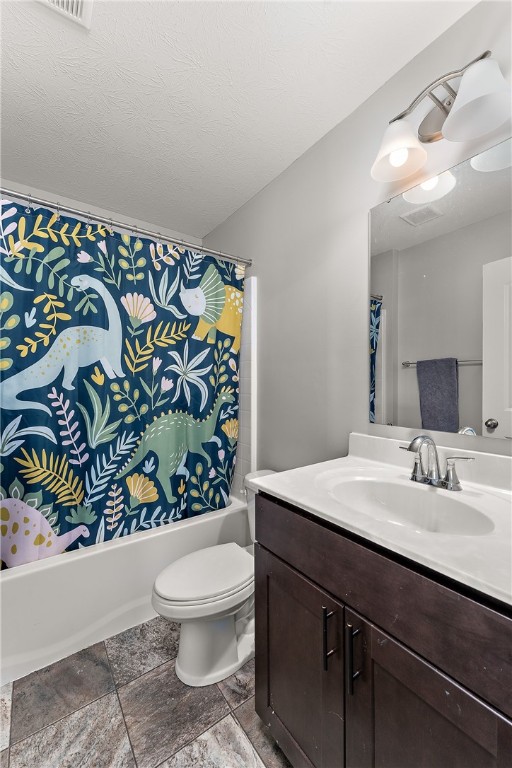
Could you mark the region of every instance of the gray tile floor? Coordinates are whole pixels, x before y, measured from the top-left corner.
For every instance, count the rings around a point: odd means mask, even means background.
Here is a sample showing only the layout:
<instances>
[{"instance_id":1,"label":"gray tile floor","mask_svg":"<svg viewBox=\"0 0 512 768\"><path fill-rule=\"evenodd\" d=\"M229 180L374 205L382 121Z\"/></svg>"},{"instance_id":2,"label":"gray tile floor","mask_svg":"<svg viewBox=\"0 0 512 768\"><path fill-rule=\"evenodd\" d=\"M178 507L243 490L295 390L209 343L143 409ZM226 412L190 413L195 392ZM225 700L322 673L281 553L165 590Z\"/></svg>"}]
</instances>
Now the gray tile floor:
<instances>
[{"instance_id":1,"label":"gray tile floor","mask_svg":"<svg viewBox=\"0 0 512 768\"><path fill-rule=\"evenodd\" d=\"M219 684L201 688L189 688L179 681L174 670L180 627L158 617L77 653L0 689L0 768L184 768L289 768L290 764L275 743L254 711L254 662L249 662L238 672Z\"/></svg>"}]
</instances>

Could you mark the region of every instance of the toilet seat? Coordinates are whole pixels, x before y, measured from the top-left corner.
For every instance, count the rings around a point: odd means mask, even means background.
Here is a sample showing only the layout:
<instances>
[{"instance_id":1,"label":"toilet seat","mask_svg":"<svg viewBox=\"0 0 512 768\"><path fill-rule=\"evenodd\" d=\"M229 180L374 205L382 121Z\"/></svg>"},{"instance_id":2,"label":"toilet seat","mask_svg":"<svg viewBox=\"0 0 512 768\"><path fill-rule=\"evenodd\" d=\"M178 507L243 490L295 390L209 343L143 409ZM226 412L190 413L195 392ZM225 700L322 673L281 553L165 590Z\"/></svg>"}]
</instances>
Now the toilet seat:
<instances>
[{"instance_id":1,"label":"toilet seat","mask_svg":"<svg viewBox=\"0 0 512 768\"><path fill-rule=\"evenodd\" d=\"M254 593L254 580L251 580L245 587L227 596L222 596L215 600L209 600L194 603L174 602L164 599L154 590L152 594L152 604L157 613L173 621L180 622L185 622L201 620L218 620L225 616L236 613L242 606Z\"/></svg>"},{"instance_id":2,"label":"toilet seat","mask_svg":"<svg viewBox=\"0 0 512 768\"><path fill-rule=\"evenodd\" d=\"M246 550L234 543L228 543L207 548L193 552L177 560L162 571L157 578L154 585L154 593L167 605L185 608L189 607L207 605L224 601L231 602L230 598L246 591L248 587L253 588L254 574L254 559Z\"/></svg>"},{"instance_id":3,"label":"toilet seat","mask_svg":"<svg viewBox=\"0 0 512 768\"><path fill-rule=\"evenodd\" d=\"M165 598L159 595L161 599L170 605L174 605L178 607L183 606L190 606L190 607L215 604L228 598L237 596L240 592L244 591L253 584L253 579L250 579L243 585L211 598L206 598L194 600L180 600Z\"/></svg>"}]
</instances>

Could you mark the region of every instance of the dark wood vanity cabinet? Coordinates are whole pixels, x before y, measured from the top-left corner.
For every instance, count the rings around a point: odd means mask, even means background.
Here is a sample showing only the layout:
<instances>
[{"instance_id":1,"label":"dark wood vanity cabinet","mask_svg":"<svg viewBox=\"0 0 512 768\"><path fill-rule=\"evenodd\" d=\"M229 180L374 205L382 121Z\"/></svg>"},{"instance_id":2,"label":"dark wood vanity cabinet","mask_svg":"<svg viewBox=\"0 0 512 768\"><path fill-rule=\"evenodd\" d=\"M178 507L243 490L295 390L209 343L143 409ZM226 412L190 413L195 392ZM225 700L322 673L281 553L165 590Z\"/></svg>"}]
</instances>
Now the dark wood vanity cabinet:
<instances>
[{"instance_id":1,"label":"dark wood vanity cabinet","mask_svg":"<svg viewBox=\"0 0 512 768\"><path fill-rule=\"evenodd\" d=\"M353 673L358 675L353 682L353 692L346 697L346 763L347 768L448 768L487 768L512 765L511 722L420 657L352 611L345 609L345 621L351 633L355 631Z\"/></svg>"},{"instance_id":2,"label":"dark wood vanity cabinet","mask_svg":"<svg viewBox=\"0 0 512 768\"><path fill-rule=\"evenodd\" d=\"M512 763L512 623L511 617L418 572L389 555L286 504L260 495L257 500L256 538L256 710L294 766L298 768L508 768Z\"/></svg>"},{"instance_id":3,"label":"dark wood vanity cabinet","mask_svg":"<svg viewBox=\"0 0 512 768\"><path fill-rule=\"evenodd\" d=\"M271 722L274 735L295 766L336 766L344 764L343 724L343 605L260 546L257 554L257 567L256 586L257 600L267 608L258 614L258 664L264 675L260 682L264 685L263 709L258 708L258 713L266 723Z\"/></svg>"}]
</instances>

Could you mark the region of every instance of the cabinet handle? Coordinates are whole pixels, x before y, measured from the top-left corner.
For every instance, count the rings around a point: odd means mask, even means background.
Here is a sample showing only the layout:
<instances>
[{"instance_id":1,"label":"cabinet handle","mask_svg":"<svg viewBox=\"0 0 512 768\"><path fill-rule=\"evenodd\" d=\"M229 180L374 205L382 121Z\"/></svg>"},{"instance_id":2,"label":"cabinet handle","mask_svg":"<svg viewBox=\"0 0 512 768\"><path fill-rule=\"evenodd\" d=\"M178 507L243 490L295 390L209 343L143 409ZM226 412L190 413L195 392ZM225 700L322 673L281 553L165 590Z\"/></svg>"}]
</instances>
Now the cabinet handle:
<instances>
[{"instance_id":1,"label":"cabinet handle","mask_svg":"<svg viewBox=\"0 0 512 768\"><path fill-rule=\"evenodd\" d=\"M337 648L335 648L329 651L327 650L328 642L328 619L334 615L335 611L328 611L327 607L322 606L322 613L323 635L323 667L324 671L328 671L328 658L336 652Z\"/></svg>"},{"instance_id":2,"label":"cabinet handle","mask_svg":"<svg viewBox=\"0 0 512 768\"><path fill-rule=\"evenodd\" d=\"M345 665L346 695L353 695L354 691L354 680L361 675L361 670L353 671L353 639L362 631L359 629L354 629L352 624L348 623L345 626Z\"/></svg>"}]
</instances>

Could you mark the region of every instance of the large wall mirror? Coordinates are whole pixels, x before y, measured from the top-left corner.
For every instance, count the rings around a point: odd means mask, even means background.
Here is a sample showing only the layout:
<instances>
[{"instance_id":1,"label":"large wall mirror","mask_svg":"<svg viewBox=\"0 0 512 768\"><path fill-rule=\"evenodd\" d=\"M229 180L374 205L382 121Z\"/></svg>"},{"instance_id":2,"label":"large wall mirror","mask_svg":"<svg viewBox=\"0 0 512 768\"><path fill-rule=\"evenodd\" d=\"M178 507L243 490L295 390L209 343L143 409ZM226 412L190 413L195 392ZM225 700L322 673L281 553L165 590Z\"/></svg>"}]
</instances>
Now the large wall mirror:
<instances>
[{"instance_id":1,"label":"large wall mirror","mask_svg":"<svg viewBox=\"0 0 512 768\"><path fill-rule=\"evenodd\" d=\"M512 439L512 315L511 182L512 140L509 140L372 209L370 218L370 421L382 424Z\"/></svg>"}]
</instances>

